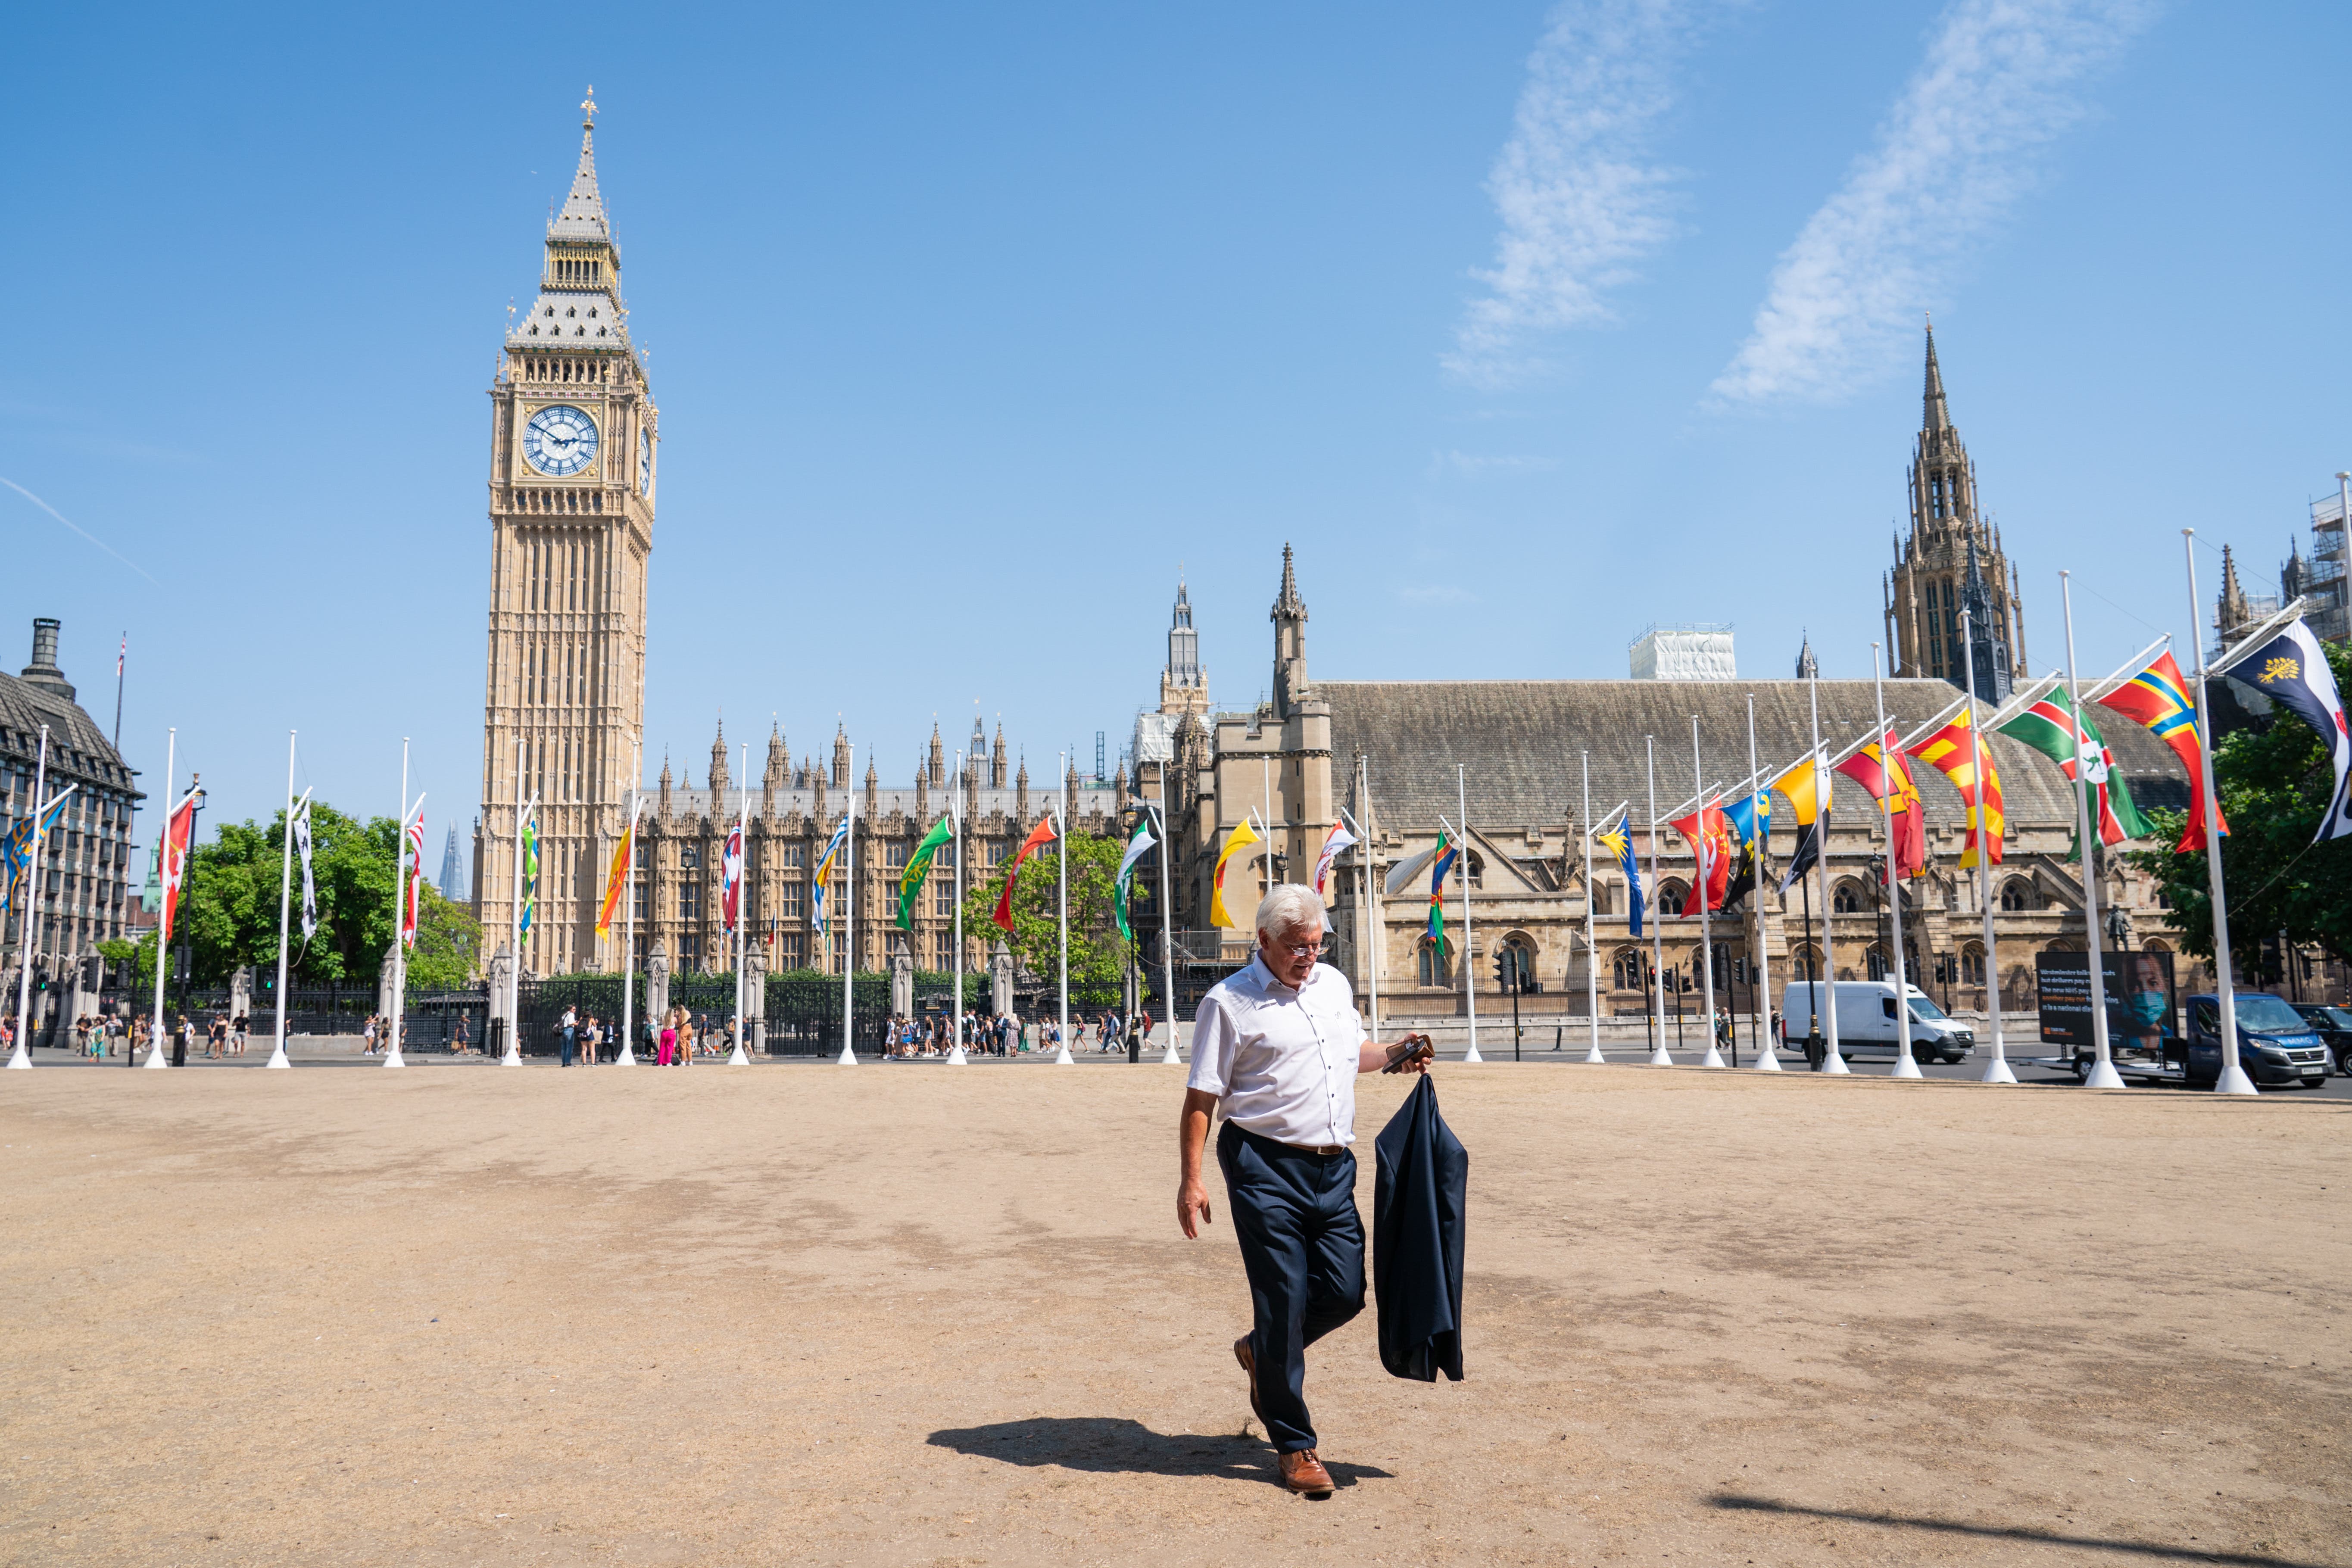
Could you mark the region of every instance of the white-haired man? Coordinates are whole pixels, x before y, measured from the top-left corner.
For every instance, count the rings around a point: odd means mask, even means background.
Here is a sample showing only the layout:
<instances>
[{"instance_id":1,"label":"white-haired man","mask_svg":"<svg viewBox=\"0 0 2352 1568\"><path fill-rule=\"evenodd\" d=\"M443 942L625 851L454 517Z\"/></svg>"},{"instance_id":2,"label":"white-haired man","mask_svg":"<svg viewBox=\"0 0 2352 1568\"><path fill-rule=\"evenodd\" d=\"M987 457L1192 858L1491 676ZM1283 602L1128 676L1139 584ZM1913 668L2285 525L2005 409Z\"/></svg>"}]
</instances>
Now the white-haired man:
<instances>
[{"instance_id":1,"label":"white-haired man","mask_svg":"<svg viewBox=\"0 0 2352 1568\"><path fill-rule=\"evenodd\" d=\"M1354 1199L1354 1077L1386 1068L1425 1071L1427 1038L1410 1035L1390 1048L1367 1042L1347 979L1318 961L1325 925L1322 900L1305 885L1274 887L1256 909L1257 951L1249 965L1213 988L1200 1005L1180 1130L1179 1224L1188 1239L1212 1212L1202 1175L1202 1152L1213 1115L1224 1117L1216 1148L1253 1300L1254 1328L1233 1346L1250 1384L1251 1403L1278 1453L1283 1481L1294 1491L1323 1497L1332 1490L1303 1396L1305 1347L1360 1312L1365 1291L1363 1228Z\"/></svg>"}]
</instances>

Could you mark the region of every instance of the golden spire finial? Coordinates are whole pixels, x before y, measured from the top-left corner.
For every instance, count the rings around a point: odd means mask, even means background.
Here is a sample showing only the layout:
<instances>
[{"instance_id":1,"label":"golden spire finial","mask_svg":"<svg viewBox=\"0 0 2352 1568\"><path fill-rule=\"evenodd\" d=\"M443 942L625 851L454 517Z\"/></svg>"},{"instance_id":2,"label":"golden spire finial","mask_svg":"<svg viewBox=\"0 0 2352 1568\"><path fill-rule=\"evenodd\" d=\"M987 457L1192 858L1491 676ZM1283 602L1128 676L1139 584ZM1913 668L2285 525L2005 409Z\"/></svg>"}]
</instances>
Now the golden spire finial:
<instances>
[{"instance_id":1,"label":"golden spire finial","mask_svg":"<svg viewBox=\"0 0 2352 1568\"><path fill-rule=\"evenodd\" d=\"M593 122L597 109L593 97L593 84L587 88L587 94L581 106L584 115L583 129L593 130Z\"/></svg>"}]
</instances>

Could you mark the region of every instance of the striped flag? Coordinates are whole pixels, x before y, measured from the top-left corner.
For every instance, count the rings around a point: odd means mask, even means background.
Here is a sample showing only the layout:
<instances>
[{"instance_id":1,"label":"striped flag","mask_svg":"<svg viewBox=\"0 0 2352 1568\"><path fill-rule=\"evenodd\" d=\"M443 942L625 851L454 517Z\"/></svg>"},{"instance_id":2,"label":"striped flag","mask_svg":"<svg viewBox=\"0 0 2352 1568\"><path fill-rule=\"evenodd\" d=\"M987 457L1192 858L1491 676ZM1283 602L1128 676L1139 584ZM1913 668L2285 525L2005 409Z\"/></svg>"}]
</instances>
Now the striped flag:
<instances>
[{"instance_id":1,"label":"striped flag","mask_svg":"<svg viewBox=\"0 0 2352 1568\"><path fill-rule=\"evenodd\" d=\"M1436 951L1443 955L1447 952L1443 909L1443 889L1446 879L1458 856L1458 848L1451 840L1450 835L1442 830L1437 845L1432 852L1427 934Z\"/></svg>"},{"instance_id":2,"label":"striped flag","mask_svg":"<svg viewBox=\"0 0 2352 1568\"><path fill-rule=\"evenodd\" d=\"M831 882L836 867L842 863L842 857L849 828L849 818L845 814L823 854L812 881L811 892L813 921L818 934L824 934L827 930L826 904Z\"/></svg>"},{"instance_id":3,"label":"striped flag","mask_svg":"<svg viewBox=\"0 0 2352 1568\"><path fill-rule=\"evenodd\" d=\"M1133 938L1129 917L1129 902L1134 871L1140 859L1157 842L1150 832L1150 816L1147 814L1138 820L1135 832L1127 847L1115 879L1115 914L1122 937L1131 942Z\"/></svg>"},{"instance_id":4,"label":"striped flag","mask_svg":"<svg viewBox=\"0 0 2352 1568\"><path fill-rule=\"evenodd\" d=\"M2182 763L2190 784L2191 805L2176 853L2205 848L2209 810L2221 836L2231 831L2216 803L2209 803L2205 796L2201 734L2194 708L2186 692L2184 679L2171 653L2167 649L2118 689L2099 700L2101 705L2134 720L2172 749Z\"/></svg>"},{"instance_id":5,"label":"striped flag","mask_svg":"<svg viewBox=\"0 0 2352 1568\"><path fill-rule=\"evenodd\" d=\"M534 795L527 810L521 830L522 873L517 926L518 935L529 934L535 916L540 873L540 842L537 812L538 797Z\"/></svg>"},{"instance_id":6,"label":"striped flag","mask_svg":"<svg viewBox=\"0 0 2352 1568\"><path fill-rule=\"evenodd\" d=\"M2087 715L2081 716L2078 729L2076 710L2065 689L2054 687L2031 706L1997 727L1997 732L2022 742L2057 763L2071 784L2080 772L2095 791L2100 839L2108 845L2147 835L2151 828L2138 813L2125 781L2114 768L2113 758L2096 727Z\"/></svg>"},{"instance_id":7,"label":"striped flag","mask_svg":"<svg viewBox=\"0 0 2352 1568\"><path fill-rule=\"evenodd\" d=\"M1971 713L1965 712L1908 750L1910 755L1945 773L1969 809L1968 833L1959 868L1975 868L1981 827L1989 836L1990 865L2002 864L2005 816L1998 772L1989 742L1976 744ZM1984 776L1980 805L1975 757L1981 751Z\"/></svg>"},{"instance_id":8,"label":"striped flag","mask_svg":"<svg viewBox=\"0 0 2352 1568\"><path fill-rule=\"evenodd\" d=\"M1356 836L1349 830L1348 824L1344 820L1334 823L1319 852L1311 885L1319 897L1325 894L1328 871L1339 855L1358 842Z\"/></svg>"}]
</instances>

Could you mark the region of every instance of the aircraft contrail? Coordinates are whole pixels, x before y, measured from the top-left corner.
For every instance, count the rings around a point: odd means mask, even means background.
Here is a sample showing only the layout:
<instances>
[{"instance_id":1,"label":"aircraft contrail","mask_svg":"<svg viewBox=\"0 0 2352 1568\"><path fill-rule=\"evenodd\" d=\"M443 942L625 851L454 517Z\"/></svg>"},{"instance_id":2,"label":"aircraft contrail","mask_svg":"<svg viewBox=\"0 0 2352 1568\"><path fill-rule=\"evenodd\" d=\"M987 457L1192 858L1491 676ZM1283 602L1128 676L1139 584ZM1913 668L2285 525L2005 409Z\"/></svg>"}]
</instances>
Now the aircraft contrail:
<instances>
[{"instance_id":1,"label":"aircraft contrail","mask_svg":"<svg viewBox=\"0 0 2352 1568\"><path fill-rule=\"evenodd\" d=\"M0 476L0 483L17 492L79 536L131 568L151 583L160 587L161 584L139 565L65 517L47 502L16 482Z\"/></svg>"}]
</instances>

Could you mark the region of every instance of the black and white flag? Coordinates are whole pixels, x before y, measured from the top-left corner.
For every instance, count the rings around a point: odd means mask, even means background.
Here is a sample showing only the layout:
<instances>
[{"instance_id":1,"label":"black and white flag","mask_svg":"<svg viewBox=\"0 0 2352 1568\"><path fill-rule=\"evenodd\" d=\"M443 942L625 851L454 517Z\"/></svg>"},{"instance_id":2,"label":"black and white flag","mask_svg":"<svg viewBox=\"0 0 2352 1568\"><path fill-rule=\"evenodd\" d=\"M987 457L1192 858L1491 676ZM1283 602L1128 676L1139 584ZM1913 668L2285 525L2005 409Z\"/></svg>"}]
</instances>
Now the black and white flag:
<instances>
[{"instance_id":1,"label":"black and white flag","mask_svg":"<svg viewBox=\"0 0 2352 1568\"><path fill-rule=\"evenodd\" d=\"M301 874L301 929L305 945L314 936L317 926L316 896L313 872L310 804L306 797L290 824L299 858Z\"/></svg>"}]
</instances>

